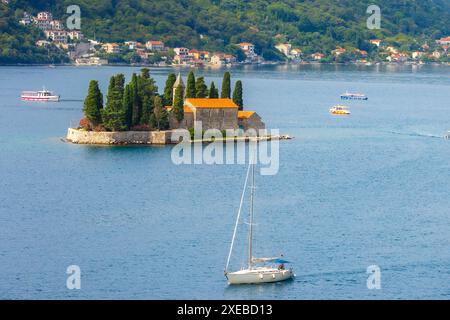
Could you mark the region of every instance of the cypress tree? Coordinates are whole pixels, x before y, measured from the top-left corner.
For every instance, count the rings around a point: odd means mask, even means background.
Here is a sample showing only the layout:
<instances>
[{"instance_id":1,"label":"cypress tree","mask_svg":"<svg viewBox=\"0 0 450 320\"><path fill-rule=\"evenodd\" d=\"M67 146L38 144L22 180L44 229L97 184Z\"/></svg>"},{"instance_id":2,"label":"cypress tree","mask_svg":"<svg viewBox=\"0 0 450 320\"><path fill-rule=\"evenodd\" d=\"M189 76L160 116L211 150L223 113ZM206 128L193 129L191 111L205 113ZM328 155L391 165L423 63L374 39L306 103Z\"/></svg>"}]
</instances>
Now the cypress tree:
<instances>
[{"instance_id":1,"label":"cypress tree","mask_svg":"<svg viewBox=\"0 0 450 320\"><path fill-rule=\"evenodd\" d=\"M103 96L100 90L98 85L98 81L92 80L89 85L88 94L84 100L84 104L83 111L86 118L94 125L101 124L102 120L101 113L103 106Z\"/></svg>"},{"instance_id":2,"label":"cypress tree","mask_svg":"<svg viewBox=\"0 0 450 320\"><path fill-rule=\"evenodd\" d=\"M164 105L168 106L172 106L173 102L173 88L174 84L176 81L176 76L174 73L170 73L172 74L169 74L167 79L165 83L164 93L163 97L163 101Z\"/></svg>"},{"instance_id":3,"label":"cypress tree","mask_svg":"<svg viewBox=\"0 0 450 320\"><path fill-rule=\"evenodd\" d=\"M155 96L153 99L153 112L151 118L151 123L152 127L158 129L156 130L167 129L169 126L168 115L166 110L162 105L162 100L159 96Z\"/></svg>"},{"instance_id":4,"label":"cypress tree","mask_svg":"<svg viewBox=\"0 0 450 320\"><path fill-rule=\"evenodd\" d=\"M221 96L221 98L230 98L231 94L231 88L230 77L230 73L225 71L222 83Z\"/></svg>"},{"instance_id":5,"label":"cypress tree","mask_svg":"<svg viewBox=\"0 0 450 320\"><path fill-rule=\"evenodd\" d=\"M179 121L183 120L184 116L184 110L183 91L181 85L179 85L175 90L175 94L174 98L173 107L172 111L177 121Z\"/></svg>"},{"instance_id":6,"label":"cypress tree","mask_svg":"<svg viewBox=\"0 0 450 320\"><path fill-rule=\"evenodd\" d=\"M211 85L209 91L209 98L216 98L220 97L218 95L218 90L215 86L214 82L211 82Z\"/></svg>"},{"instance_id":7,"label":"cypress tree","mask_svg":"<svg viewBox=\"0 0 450 320\"><path fill-rule=\"evenodd\" d=\"M206 98L208 94L208 89L204 81L204 77L199 77L196 81L195 85L196 89L196 98Z\"/></svg>"},{"instance_id":8,"label":"cypress tree","mask_svg":"<svg viewBox=\"0 0 450 320\"><path fill-rule=\"evenodd\" d=\"M196 96L195 77L193 71L190 71L188 75L186 89L186 98L195 98Z\"/></svg>"},{"instance_id":9,"label":"cypress tree","mask_svg":"<svg viewBox=\"0 0 450 320\"><path fill-rule=\"evenodd\" d=\"M132 78L130 86L130 92L132 104L132 126L138 125L140 122L140 120L142 112L142 106L139 94L139 87L138 78L136 74L134 73L132 77Z\"/></svg>"},{"instance_id":10,"label":"cypress tree","mask_svg":"<svg viewBox=\"0 0 450 320\"><path fill-rule=\"evenodd\" d=\"M131 93L130 85L128 84L127 84L124 90L123 99L124 120L124 121L128 130L132 125L132 117L133 107Z\"/></svg>"},{"instance_id":11,"label":"cypress tree","mask_svg":"<svg viewBox=\"0 0 450 320\"><path fill-rule=\"evenodd\" d=\"M243 95L242 83L239 79L238 81L236 81L235 87L233 93L233 101L237 106L238 104L238 110L242 111L243 109L243 100L242 93Z\"/></svg>"},{"instance_id":12,"label":"cypress tree","mask_svg":"<svg viewBox=\"0 0 450 320\"><path fill-rule=\"evenodd\" d=\"M105 128L112 131L116 131L125 130L127 126L126 126L122 101L123 97L124 76L121 74L111 77L109 86L108 90L106 107L102 112L102 117Z\"/></svg>"},{"instance_id":13,"label":"cypress tree","mask_svg":"<svg viewBox=\"0 0 450 320\"><path fill-rule=\"evenodd\" d=\"M141 71L141 77L144 79L150 79L150 70L147 68L142 68Z\"/></svg>"}]
</instances>

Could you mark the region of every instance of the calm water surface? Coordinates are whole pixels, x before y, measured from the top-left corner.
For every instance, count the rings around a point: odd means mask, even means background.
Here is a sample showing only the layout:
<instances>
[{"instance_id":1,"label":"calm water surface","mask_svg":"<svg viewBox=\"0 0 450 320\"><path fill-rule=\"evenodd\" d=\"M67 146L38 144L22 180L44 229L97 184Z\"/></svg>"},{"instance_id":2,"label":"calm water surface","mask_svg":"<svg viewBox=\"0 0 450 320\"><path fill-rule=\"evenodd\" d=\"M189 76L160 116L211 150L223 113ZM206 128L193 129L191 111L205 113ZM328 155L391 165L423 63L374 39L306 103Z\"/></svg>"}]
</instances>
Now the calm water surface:
<instances>
[{"instance_id":1,"label":"calm water surface","mask_svg":"<svg viewBox=\"0 0 450 320\"><path fill-rule=\"evenodd\" d=\"M245 106L260 113L269 128L276 128L297 138L280 144L280 170L276 176L257 177L256 253L261 256L283 252L293 263L297 276L292 282L255 286L227 287L223 272L246 167L242 165L174 165L171 161L171 147L97 147L66 144L61 141L69 125L75 125L81 116L82 102L90 79L98 79L105 94L111 74L122 72L128 77L139 68L0 67L0 299L78 299L83 298L192 299L363 299L450 298L450 142L441 138L450 127L450 67L378 67L367 68L326 66L310 67L272 67L232 70L232 79L243 79ZM353 102L350 117L330 117L328 110L345 90L363 91L371 99L367 102ZM27 103L19 101L20 91L38 89L43 85L61 94L63 101L57 104ZM66 288L66 268L74 263L82 269L82 289L71 291ZM381 267L382 290L368 290L366 268L373 263ZM168 69L154 69L152 73L162 91ZM219 84L222 72L205 70L196 72ZM237 253L232 264L238 267L243 258Z\"/></svg>"}]
</instances>

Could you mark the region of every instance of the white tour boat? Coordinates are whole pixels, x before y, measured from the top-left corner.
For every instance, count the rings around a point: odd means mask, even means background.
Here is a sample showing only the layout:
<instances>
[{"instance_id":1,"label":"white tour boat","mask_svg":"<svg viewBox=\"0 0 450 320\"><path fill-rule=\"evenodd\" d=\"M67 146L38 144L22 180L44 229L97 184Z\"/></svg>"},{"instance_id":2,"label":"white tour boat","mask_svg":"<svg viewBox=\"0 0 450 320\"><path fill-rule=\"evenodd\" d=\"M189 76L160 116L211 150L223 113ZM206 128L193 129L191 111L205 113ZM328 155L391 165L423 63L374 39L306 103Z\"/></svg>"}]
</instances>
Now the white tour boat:
<instances>
[{"instance_id":1,"label":"white tour boat","mask_svg":"<svg viewBox=\"0 0 450 320\"><path fill-rule=\"evenodd\" d=\"M368 100L368 98L365 94L359 93L350 93L348 92L341 94L341 96L340 96L342 100Z\"/></svg>"},{"instance_id":2,"label":"white tour boat","mask_svg":"<svg viewBox=\"0 0 450 320\"><path fill-rule=\"evenodd\" d=\"M295 275L292 268L288 269L285 268L285 264L290 262L282 259L282 257L268 258L257 258L253 256L253 207L255 184L255 166L251 160L248 168L243 191L236 221L230 249L224 273L230 285L239 284L255 284L277 282L292 279ZM251 172L251 194L249 219L248 242L248 259L246 268L240 269L242 270L230 272L228 269L236 235L244 200L245 192L250 174ZM269 265L270 263L279 265L277 266Z\"/></svg>"},{"instance_id":3,"label":"white tour boat","mask_svg":"<svg viewBox=\"0 0 450 320\"><path fill-rule=\"evenodd\" d=\"M28 101L43 101L58 102L60 98L60 95L56 95L52 92L45 89L38 91L23 91L21 94L21 100Z\"/></svg>"}]
</instances>

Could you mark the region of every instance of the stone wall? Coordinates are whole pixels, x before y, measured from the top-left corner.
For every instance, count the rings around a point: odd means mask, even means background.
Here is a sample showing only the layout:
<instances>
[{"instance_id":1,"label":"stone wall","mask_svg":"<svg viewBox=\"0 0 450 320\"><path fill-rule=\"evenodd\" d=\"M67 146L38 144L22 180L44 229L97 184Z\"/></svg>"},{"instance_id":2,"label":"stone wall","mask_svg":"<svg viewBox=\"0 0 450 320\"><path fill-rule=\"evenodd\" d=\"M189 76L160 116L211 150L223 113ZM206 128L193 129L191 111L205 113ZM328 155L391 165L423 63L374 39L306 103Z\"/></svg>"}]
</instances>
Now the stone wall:
<instances>
[{"instance_id":1,"label":"stone wall","mask_svg":"<svg viewBox=\"0 0 450 320\"><path fill-rule=\"evenodd\" d=\"M69 128L66 139L70 142L78 144L92 144L115 145L140 144L149 144L162 145L171 143L171 131L135 131L113 132L101 132L87 131L73 128Z\"/></svg>"},{"instance_id":2,"label":"stone wall","mask_svg":"<svg viewBox=\"0 0 450 320\"><path fill-rule=\"evenodd\" d=\"M243 130L254 129L256 130L265 129L265 124L262 120L260 116L255 112L249 118L239 119L239 127L243 129Z\"/></svg>"},{"instance_id":3,"label":"stone wall","mask_svg":"<svg viewBox=\"0 0 450 320\"><path fill-rule=\"evenodd\" d=\"M214 129L222 130L229 129L238 129L237 116L237 109L229 108L194 108L194 121L201 121L203 130Z\"/></svg>"}]
</instances>

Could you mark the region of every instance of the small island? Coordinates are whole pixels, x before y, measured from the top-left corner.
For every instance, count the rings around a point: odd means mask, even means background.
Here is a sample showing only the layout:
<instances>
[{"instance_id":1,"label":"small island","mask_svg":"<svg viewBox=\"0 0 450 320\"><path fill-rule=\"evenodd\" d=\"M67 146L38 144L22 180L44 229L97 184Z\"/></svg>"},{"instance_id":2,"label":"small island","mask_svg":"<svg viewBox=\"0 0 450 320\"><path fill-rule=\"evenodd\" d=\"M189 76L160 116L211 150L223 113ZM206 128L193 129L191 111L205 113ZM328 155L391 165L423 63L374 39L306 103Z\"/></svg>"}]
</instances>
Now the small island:
<instances>
[{"instance_id":1,"label":"small island","mask_svg":"<svg viewBox=\"0 0 450 320\"><path fill-rule=\"evenodd\" d=\"M144 67L139 75L133 74L130 82L125 85L125 76L121 74L113 75L110 80L105 105L103 95L100 91L98 81L92 80L89 85L88 93L84 101L83 111L84 115L77 128L69 128L66 139L69 142L79 144L104 144L111 145L146 144L164 145L178 142L171 139L173 130L182 129L188 129L194 142L194 125L201 122L202 132L209 129L216 129L224 133L228 130L265 129L265 125L260 116L254 111L244 110L242 81L236 81L233 92L231 90L231 77L229 72L224 73L220 94L213 81L208 88L203 76L196 79L193 70L188 74L186 86L181 75L169 74L166 81L163 93L159 95L155 80L150 75L150 70Z\"/></svg>"}]
</instances>

